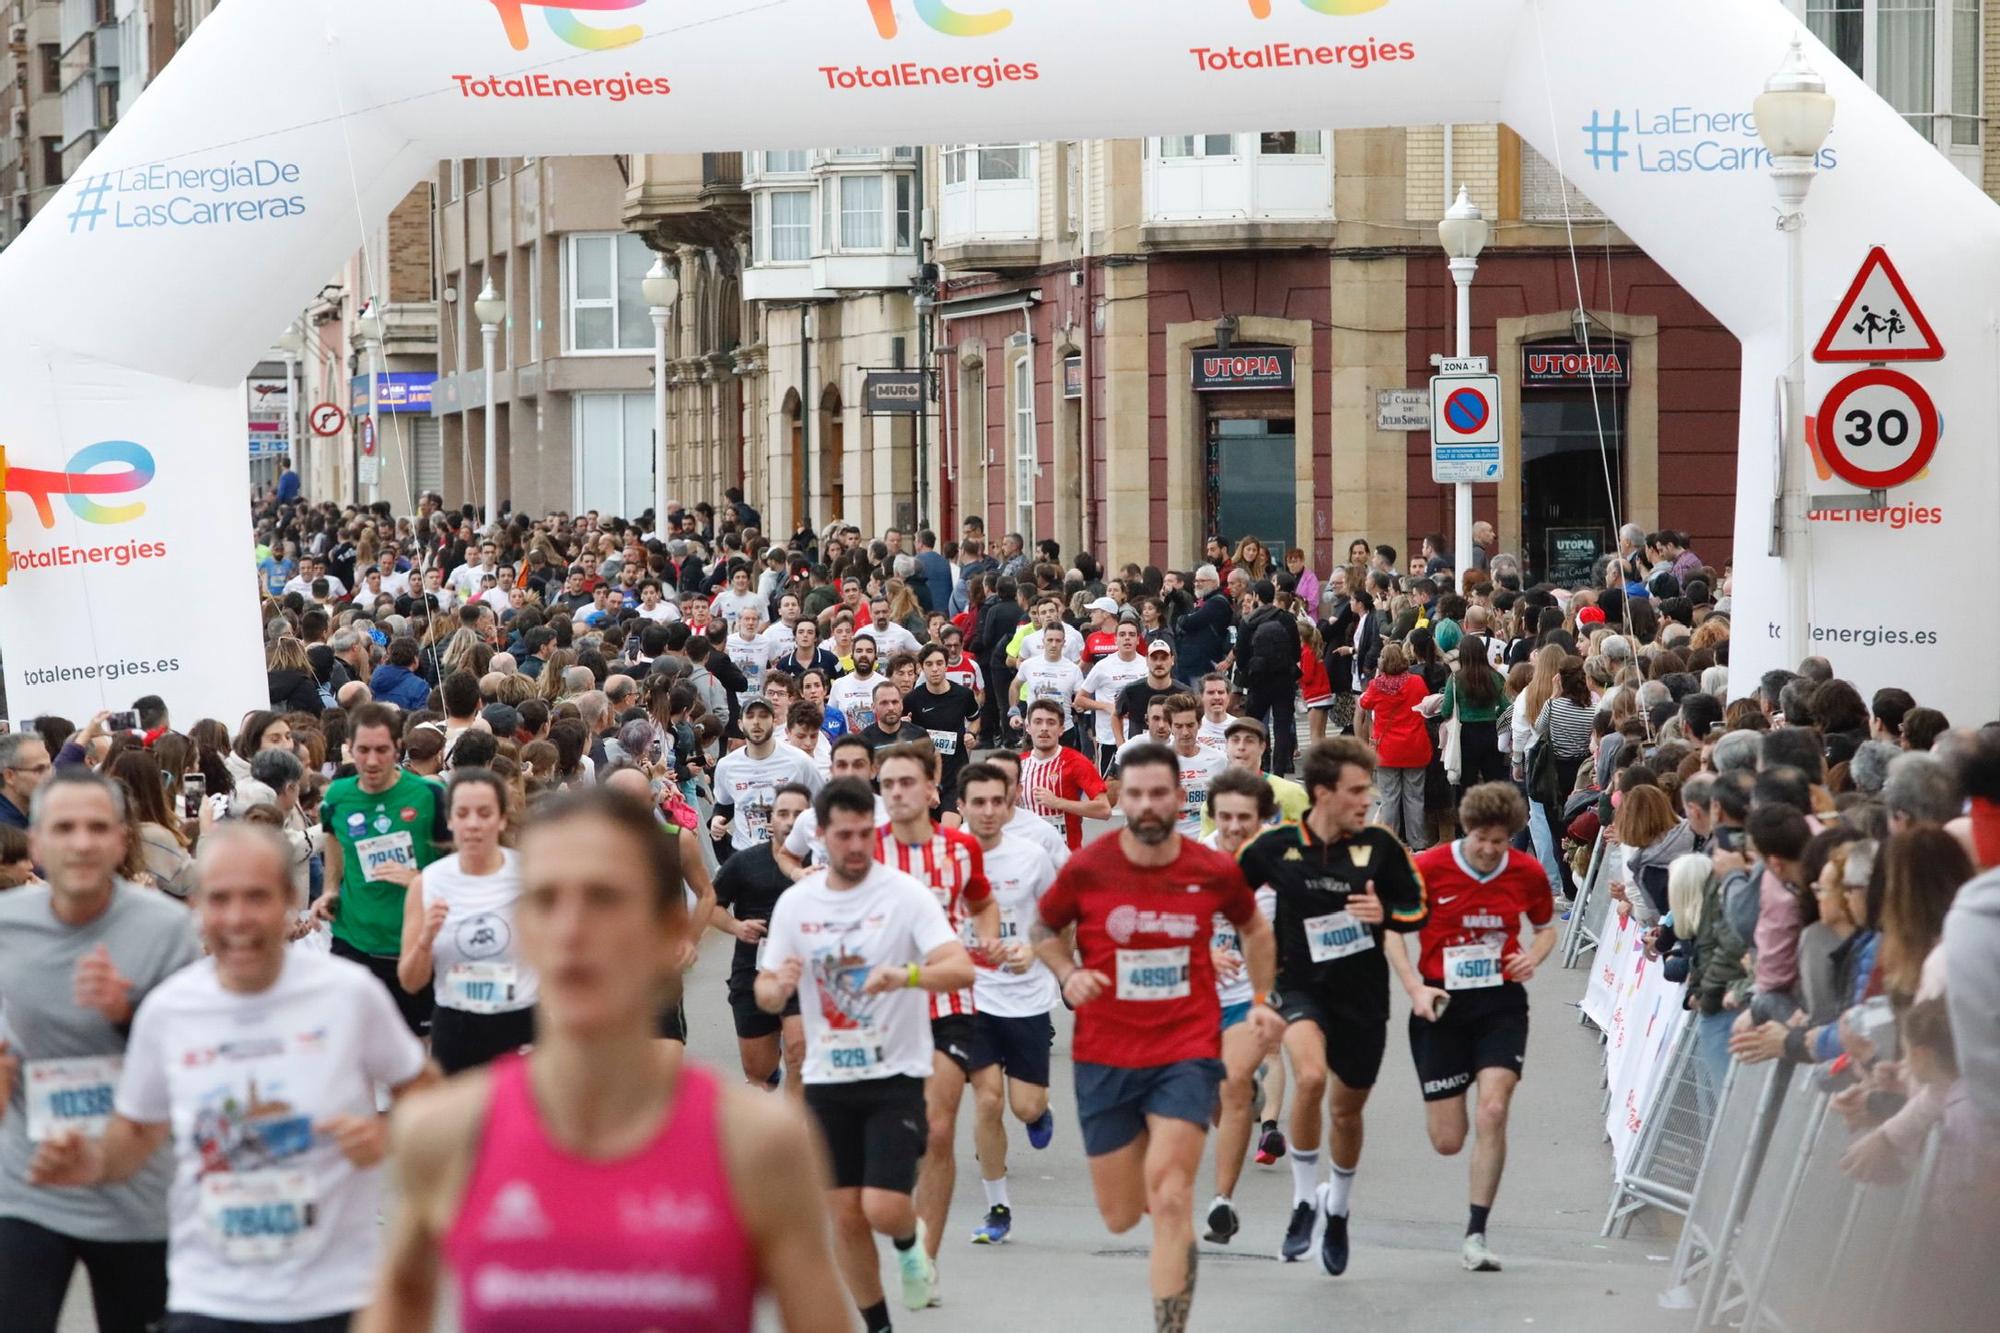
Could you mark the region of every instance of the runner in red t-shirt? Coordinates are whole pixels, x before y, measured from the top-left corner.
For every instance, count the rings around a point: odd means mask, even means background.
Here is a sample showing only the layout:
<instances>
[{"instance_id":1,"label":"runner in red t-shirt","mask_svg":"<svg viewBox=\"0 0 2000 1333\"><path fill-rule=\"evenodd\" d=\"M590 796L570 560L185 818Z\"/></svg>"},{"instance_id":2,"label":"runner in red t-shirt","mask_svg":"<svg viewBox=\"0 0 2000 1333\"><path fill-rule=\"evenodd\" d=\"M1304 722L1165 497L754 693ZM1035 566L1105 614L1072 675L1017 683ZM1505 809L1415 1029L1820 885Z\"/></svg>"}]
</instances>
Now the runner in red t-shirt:
<instances>
[{"instance_id":1,"label":"runner in red t-shirt","mask_svg":"<svg viewBox=\"0 0 2000 1333\"><path fill-rule=\"evenodd\" d=\"M1264 1044L1278 1041L1284 1023L1267 1001L1275 980L1276 940L1235 862L1176 833L1180 805L1179 764L1167 746L1140 745L1125 756L1119 805L1128 824L1072 857L1042 900L1032 933L1037 953L1063 984L1063 997L1077 1009L1073 1049L1080 1123L1100 1213L1113 1233L1123 1233L1149 1213L1154 1224L1150 1274L1157 1330L1184 1330L1191 1306L1196 1256L1191 1197L1224 1070L1219 1058L1221 1013L1209 943L1218 912L1237 928L1256 1000L1248 1020ZM1075 926L1075 951L1060 935Z\"/></svg>"},{"instance_id":2,"label":"runner in red t-shirt","mask_svg":"<svg viewBox=\"0 0 2000 1333\"><path fill-rule=\"evenodd\" d=\"M1091 615L1091 629L1085 636L1080 665L1085 672L1099 660L1117 652L1116 632L1119 608L1117 603L1108 597L1100 597L1086 606Z\"/></svg>"},{"instance_id":3,"label":"runner in red t-shirt","mask_svg":"<svg viewBox=\"0 0 2000 1333\"><path fill-rule=\"evenodd\" d=\"M1094 764L1081 752L1061 744L1065 720L1061 703L1047 698L1035 700L1026 711L1027 730L1033 749L1021 755L1020 803L1028 810L1060 830L1072 853L1082 846L1082 819L1108 819L1110 811L1105 782Z\"/></svg>"},{"instance_id":4,"label":"runner in red t-shirt","mask_svg":"<svg viewBox=\"0 0 2000 1333\"><path fill-rule=\"evenodd\" d=\"M937 804L938 756L927 741L887 746L877 754L877 782L890 822L878 830L876 859L913 876L934 890L949 922L965 942L977 967L992 967L1000 956L1000 910L985 876L981 848L969 834L933 824L929 813ZM924 1082L929 1134L915 1189L920 1238L935 1265L955 1182L956 1119L968 1079L974 1043L973 991L969 989L930 996L933 1043L933 1075Z\"/></svg>"},{"instance_id":5,"label":"runner in red t-shirt","mask_svg":"<svg viewBox=\"0 0 2000 1333\"><path fill-rule=\"evenodd\" d=\"M1460 1152L1468 1136L1466 1093L1476 1081L1481 1123L1470 1163L1470 1216L1461 1255L1463 1267L1474 1272L1499 1271L1500 1265L1487 1247L1485 1232L1504 1166L1507 1112L1521 1073L1528 1035L1528 998L1524 985L1555 945L1553 901L1546 873L1532 854L1512 849L1509 841L1528 822L1525 801L1511 784L1495 782L1471 787L1458 810L1463 838L1425 851L1415 861L1430 894L1431 916L1418 934L1421 956L1413 969L1404 946L1388 949L1389 960L1411 999L1409 1037L1434 1149L1447 1156ZM1522 949L1519 926L1524 917L1535 930L1530 946Z\"/></svg>"}]
</instances>

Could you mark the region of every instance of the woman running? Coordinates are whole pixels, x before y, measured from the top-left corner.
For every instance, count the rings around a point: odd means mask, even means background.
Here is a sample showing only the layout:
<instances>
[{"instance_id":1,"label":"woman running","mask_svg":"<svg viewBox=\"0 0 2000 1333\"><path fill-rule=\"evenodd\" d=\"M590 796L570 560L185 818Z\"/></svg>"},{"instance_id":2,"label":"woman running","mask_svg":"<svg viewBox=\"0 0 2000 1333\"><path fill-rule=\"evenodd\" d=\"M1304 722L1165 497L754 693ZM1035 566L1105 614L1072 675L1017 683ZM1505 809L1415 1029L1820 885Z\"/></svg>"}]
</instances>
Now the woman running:
<instances>
[{"instance_id":1,"label":"woman running","mask_svg":"<svg viewBox=\"0 0 2000 1333\"><path fill-rule=\"evenodd\" d=\"M508 788L499 775L482 768L457 769L447 791L447 822L458 851L424 868L406 894L397 977L405 990L415 994L428 985L434 987L432 1054L447 1075L481 1065L533 1042L537 976L518 956L513 913L521 884L517 854L499 844L508 821Z\"/></svg>"},{"instance_id":2,"label":"woman running","mask_svg":"<svg viewBox=\"0 0 2000 1333\"><path fill-rule=\"evenodd\" d=\"M359 1333L414 1333L432 1328L442 1260L451 1262L462 1333L619 1333L748 1330L759 1291L771 1293L788 1330L845 1330L847 1322L832 1254L820 1181L826 1175L801 1112L790 1101L731 1086L654 1035L662 994L677 992L688 921L676 851L647 807L614 791L587 789L560 795L539 810L521 840L518 955L540 978L534 1049L460 1076L397 1115L394 1157L402 1205L392 1227L376 1301L359 1323Z\"/></svg>"}]
</instances>

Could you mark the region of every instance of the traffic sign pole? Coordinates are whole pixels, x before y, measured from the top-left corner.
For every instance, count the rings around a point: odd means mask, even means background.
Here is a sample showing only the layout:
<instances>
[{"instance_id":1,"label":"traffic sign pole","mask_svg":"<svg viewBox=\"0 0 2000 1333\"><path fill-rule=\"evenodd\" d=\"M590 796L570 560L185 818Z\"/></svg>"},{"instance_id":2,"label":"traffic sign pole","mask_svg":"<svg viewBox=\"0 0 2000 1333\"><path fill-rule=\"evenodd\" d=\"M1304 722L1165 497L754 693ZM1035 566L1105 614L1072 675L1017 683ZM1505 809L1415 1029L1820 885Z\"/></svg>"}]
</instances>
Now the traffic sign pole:
<instances>
[{"instance_id":1,"label":"traffic sign pole","mask_svg":"<svg viewBox=\"0 0 2000 1333\"><path fill-rule=\"evenodd\" d=\"M1451 591L1458 594L1465 587L1465 572L1473 567L1474 496L1471 482L1461 481L1455 484L1453 561L1455 566L1455 581ZM1472 357L1471 317L1471 286L1477 267L1477 258L1461 258L1454 256L1449 263L1456 289L1455 331L1457 359L1463 364Z\"/></svg>"}]
</instances>

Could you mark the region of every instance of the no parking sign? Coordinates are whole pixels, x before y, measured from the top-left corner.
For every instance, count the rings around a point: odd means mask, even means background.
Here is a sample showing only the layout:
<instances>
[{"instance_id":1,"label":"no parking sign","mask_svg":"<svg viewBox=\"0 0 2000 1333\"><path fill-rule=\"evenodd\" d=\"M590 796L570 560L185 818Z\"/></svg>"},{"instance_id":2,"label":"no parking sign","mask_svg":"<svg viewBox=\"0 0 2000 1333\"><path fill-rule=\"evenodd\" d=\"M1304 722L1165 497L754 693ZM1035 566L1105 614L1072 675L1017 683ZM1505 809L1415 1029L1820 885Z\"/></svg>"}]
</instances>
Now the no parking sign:
<instances>
[{"instance_id":1,"label":"no parking sign","mask_svg":"<svg viewBox=\"0 0 2000 1333\"><path fill-rule=\"evenodd\" d=\"M1432 411L1432 472L1434 483L1495 483L1502 477L1500 379L1494 374L1437 375L1431 379Z\"/></svg>"}]
</instances>

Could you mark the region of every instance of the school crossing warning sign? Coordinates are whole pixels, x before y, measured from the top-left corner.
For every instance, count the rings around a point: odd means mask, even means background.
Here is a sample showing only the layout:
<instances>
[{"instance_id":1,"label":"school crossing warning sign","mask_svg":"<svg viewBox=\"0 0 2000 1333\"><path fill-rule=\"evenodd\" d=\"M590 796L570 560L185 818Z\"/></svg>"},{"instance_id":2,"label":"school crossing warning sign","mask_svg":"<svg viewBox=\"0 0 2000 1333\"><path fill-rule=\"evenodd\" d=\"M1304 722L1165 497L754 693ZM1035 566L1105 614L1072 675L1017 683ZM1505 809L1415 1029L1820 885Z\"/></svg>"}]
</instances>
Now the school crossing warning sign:
<instances>
[{"instance_id":1,"label":"school crossing warning sign","mask_svg":"<svg viewBox=\"0 0 2000 1333\"><path fill-rule=\"evenodd\" d=\"M1944 348L1882 246L1873 246L1816 344L1812 358L1822 363L1914 361L1939 360L1945 355Z\"/></svg>"}]
</instances>

